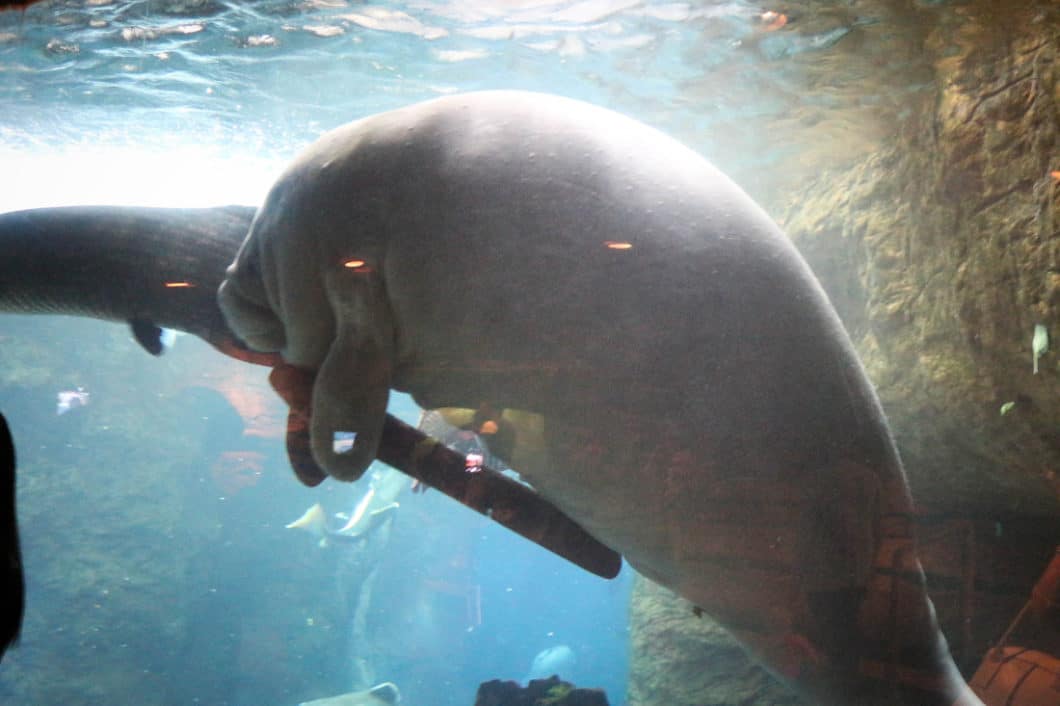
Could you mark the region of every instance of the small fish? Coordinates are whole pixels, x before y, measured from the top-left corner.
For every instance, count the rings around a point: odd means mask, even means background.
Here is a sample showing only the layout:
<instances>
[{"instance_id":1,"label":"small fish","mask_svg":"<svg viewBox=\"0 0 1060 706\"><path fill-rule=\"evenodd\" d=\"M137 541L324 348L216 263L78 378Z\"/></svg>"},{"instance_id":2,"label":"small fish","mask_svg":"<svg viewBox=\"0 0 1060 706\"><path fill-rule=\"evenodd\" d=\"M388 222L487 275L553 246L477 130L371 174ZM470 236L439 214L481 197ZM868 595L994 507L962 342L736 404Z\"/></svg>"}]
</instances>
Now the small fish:
<instances>
[{"instance_id":1,"label":"small fish","mask_svg":"<svg viewBox=\"0 0 1060 706\"><path fill-rule=\"evenodd\" d=\"M369 480L369 488L356 503L350 516L338 515L347 521L339 530L329 528L326 513L322 506L318 503L308 509L300 518L285 526L289 529L301 529L317 537L321 547L326 547L330 542L347 543L357 542L382 525L401 506L397 500L401 493L410 486L410 479L399 471L388 468L372 472Z\"/></svg>"},{"instance_id":2,"label":"small fish","mask_svg":"<svg viewBox=\"0 0 1060 706\"><path fill-rule=\"evenodd\" d=\"M327 527L325 510L318 502L305 511L302 516L284 527L288 529L302 529L318 537L320 545L322 547L327 545L326 536Z\"/></svg>"},{"instance_id":3,"label":"small fish","mask_svg":"<svg viewBox=\"0 0 1060 706\"><path fill-rule=\"evenodd\" d=\"M1001 405L1000 410L1000 415L1003 416L1007 415L1015 406L1015 401L1009 401Z\"/></svg>"},{"instance_id":4,"label":"small fish","mask_svg":"<svg viewBox=\"0 0 1060 706\"><path fill-rule=\"evenodd\" d=\"M81 407L87 406L90 399L90 393L84 390L84 388L79 386L76 390L69 390L57 392L57 407L56 414L61 415Z\"/></svg>"},{"instance_id":5,"label":"small fish","mask_svg":"<svg viewBox=\"0 0 1060 706\"><path fill-rule=\"evenodd\" d=\"M1033 364L1033 374L1038 374L1038 366L1039 360L1049 349L1049 337L1046 327L1042 324L1036 324L1032 340Z\"/></svg>"}]
</instances>

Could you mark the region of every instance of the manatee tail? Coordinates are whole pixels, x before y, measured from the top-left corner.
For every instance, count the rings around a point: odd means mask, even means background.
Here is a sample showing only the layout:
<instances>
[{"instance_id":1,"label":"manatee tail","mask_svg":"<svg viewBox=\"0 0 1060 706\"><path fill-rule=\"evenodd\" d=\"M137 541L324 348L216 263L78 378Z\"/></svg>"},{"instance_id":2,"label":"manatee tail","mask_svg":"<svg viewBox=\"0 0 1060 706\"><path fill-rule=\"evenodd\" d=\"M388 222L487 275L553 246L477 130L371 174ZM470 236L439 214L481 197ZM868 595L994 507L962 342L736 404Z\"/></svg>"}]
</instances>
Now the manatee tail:
<instances>
[{"instance_id":1,"label":"manatee tail","mask_svg":"<svg viewBox=\"0 0 1060 706\"><path fill-rule=\"evenodd\" d=\"M0 413L0 526L0 549L3 553L3 605L0 609L0 662L7 648L17 643L23 619L25 598L25 588L18 533L16 512L15 451L11 435L4 417Z\"/></svg>"},{"instance_id":2,"label":"manatee tail","mask_svg":"<svg viewBox=\"0 0 1060 706\"><path fill-rule=\"evenodd\" d=\"M216 293L248 230L256 209L242 206L195 209L104 207L44 208L0 214L0 309L14 313L76 315L129 323L137 340L154 355L161 353L162 326L197 335L225 353L250 362L261 362L229 331L216 301Z\"/></svg>"}]
</instances>

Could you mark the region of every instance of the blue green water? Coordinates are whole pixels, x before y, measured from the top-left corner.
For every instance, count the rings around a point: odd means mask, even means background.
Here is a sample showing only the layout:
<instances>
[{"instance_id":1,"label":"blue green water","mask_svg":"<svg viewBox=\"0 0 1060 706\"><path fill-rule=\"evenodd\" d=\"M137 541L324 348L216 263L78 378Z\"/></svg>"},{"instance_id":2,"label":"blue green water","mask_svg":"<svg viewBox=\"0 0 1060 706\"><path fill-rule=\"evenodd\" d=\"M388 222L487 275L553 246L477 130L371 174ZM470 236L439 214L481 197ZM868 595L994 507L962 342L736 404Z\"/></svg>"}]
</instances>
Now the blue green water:
<instances>
[{"instance_id":1,"label":"blue green water","mask_svg":"<svg viewBox=\"0 0 1060 706\"><path fill-rule=\"evenodd\" d=\"M289 472L278 432L282 414L257 371L248 372L186 336L160 361L143 354L123 326L71 319L0 318L0 406L11 421L19 449L20 505L30 598L23 641L0 668L0 704L291 704L393 680L412 706L469 706L481 680L523 678L539 650L567 644L577 658L560 676L607 691L612 704L623 704L627 669L629 572L610 582L590 576L434 493L404 496L389 539L382 548L317 547L315 538L283 527L314 502L348 513L362 489L329 482L316 492L300 487ZM761 2L532 1L355 3L342 0L264 2L90 1L40 3L23 12L0 13L0 210L83 203L168 205L257 204L288 158L322 132L355 118L439 95L482 88L523 88L566 94L620 110L671 132L712 158L759 198L776 198L785 185L824 165L848 162L882 133L908 93L918 91L916 58L894 50L916 42L915 16L876 15L847 2L819 3L776 28ZM91 394L89 405L58 416L55 394L82 387ZM233 404L230 389L255 385L266 407ZM354 601L371 570L378 570L368 602ZM396 411L415 421L410 403L398 401Z\"/></svg>"}]
</instances>

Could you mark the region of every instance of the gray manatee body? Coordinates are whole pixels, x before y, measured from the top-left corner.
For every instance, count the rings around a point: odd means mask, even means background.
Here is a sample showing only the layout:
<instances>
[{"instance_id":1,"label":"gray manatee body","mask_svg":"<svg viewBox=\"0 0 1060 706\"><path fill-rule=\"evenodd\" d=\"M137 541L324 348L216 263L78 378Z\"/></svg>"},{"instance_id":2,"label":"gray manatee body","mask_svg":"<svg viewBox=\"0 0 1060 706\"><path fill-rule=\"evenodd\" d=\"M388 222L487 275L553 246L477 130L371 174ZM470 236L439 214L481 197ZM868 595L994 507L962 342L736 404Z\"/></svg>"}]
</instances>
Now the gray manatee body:
<instances>
[{"instance_id":1,"label":"gray manatee body","mask_svg":"<svg viewBox=\"0 0 1060 706\"><path fill-rule=\"evenodd\" d=\"M812 274L782 233L746 195L699 156L656 131L609 111L550 96L504 92L449 97L362 120L328 134L294 161L257 214L220 295L228 327L210 293L246 232L251 209L49 209L0 215L0 311L80 314L191 331L238 358L254 357L242 341L316 373L310 422L314 456L328 472L354 479L372 460L389 388L407 390L424 406L529 410L544 415L546 450L520 471L540 492L646 574L716 616L774 671L818 704L899 706L978 705L953 667L926 596L912 536L908 488L881 409L838 319ZM352 454L332 453L334 431L357 432ZM142 289L145 273L150 284L187 278L196 287Z\"/></svg>"},{"instance_id":2,"label":"gray manatee body","mask_svg":"<svg viewBox=\"0 0 1060 706\"><path fill-rule=\"evenodd\" d=\"M162 351L162 326L194 334L227 354L246 361L268 363L269 359L251 352L229 331L215 302L217 286L251 223L256 209L242 205L211 208L162 208L95 206L75 206L0 213L0 312L77 315L130 323L139 342L156 356Z\"/></svg>"},{"instance_id":3,"label":"gray manatee body","mask_svg":"<svg viewBox=\"0 0 1060 706\"><path fill-rule=\"evenodd\" d=\"M911 532L911 498L877 398L834 311L806 264L780 230L739 188L697 154L661 133L613 112L564 98L517 92L484 92L443 98L360 120L327 134L301 154L273 187L219 293L228 323L253 349L280 352L287 362L315 372L311 424L313 457L336 478L355 479L375 456L389 389L408 391L423 407L515 408L545 415L549 458L535 468L517 469L545 496L645 574L715 615L780 675L821 704L977 704L951 662L927 598ZM352 452L334 453L331 438L337 431L357 433Z\"/></svg>"}]
</instances>

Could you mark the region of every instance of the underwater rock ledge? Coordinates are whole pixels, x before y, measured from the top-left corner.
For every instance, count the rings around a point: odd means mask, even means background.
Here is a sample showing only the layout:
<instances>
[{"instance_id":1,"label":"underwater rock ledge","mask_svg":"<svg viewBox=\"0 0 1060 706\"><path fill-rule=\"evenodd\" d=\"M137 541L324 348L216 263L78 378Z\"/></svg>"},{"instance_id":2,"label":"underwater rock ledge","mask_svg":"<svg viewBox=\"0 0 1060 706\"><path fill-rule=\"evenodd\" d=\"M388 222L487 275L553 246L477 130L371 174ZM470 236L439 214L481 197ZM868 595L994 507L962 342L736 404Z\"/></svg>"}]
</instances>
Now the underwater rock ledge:
<instances>
[{"instance_id":1,"label":"underwater rock ledge","mask_svg":"<svg viewBox=\"0 0 1060 706\"><path fill-rule=\"evenodd\" d=\"M571 683L564 681L554 674L547 679L532 680L524 687L514 681L493 680L480 684L473 706L609 706L605 692L600 689L577 688Z\"/></svg>"}]
</instances>

